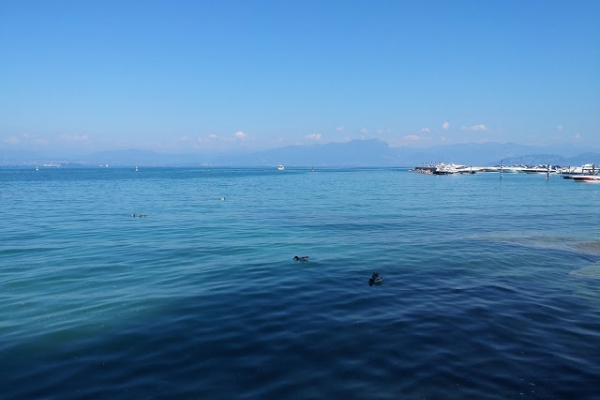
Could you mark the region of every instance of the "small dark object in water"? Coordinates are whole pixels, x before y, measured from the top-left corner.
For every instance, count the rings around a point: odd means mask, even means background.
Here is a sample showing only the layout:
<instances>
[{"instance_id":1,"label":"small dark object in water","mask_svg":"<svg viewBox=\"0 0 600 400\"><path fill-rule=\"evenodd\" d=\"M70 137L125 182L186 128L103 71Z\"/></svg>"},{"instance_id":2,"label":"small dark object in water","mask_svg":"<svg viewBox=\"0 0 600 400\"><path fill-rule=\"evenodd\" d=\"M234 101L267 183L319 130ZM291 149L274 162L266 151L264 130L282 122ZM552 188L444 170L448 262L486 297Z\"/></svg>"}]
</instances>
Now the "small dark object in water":
<instances>
[{"instance_id":1,"label":"small dark object in water","mask_svg":"<svg viewBox=\"0 0 600 400\"><path fill-rule=\"evenodd\" d=\"M369 280L369 286L371 286L374 284L378 284L382 283L383 277L381 276L376 272L374 272Z\"/></svg>"},{"instance_id":2,"label":"small dark object in water","mask_svg":"<svg viewBox=\"0 0 600 400\"><path fill-rule=\"evenodd\" d=\"M309 256L295 256L294 259L295 261L299 261L304 262L309 261Z\"/></svg>"},{"instance_id":3,"label":"small dark object in water","mask_svg":"<svg viewBox=\"0 0 600 400\"><path fill-rule=\"evenodd\" d=\"M134 218L135 216L136 218L136 214L131 214L130 216Z\"/></svg>"},{"instance_id":4,"label":"small dark object in water","mask_svg":"<svg viewBox=\"0 0 600 400\"><path fill-rule=\"evenodd\" d=\"M139 217L142 218L146 218L147 215L143 214L140 214Z\"/></svg>"}]
</instances>

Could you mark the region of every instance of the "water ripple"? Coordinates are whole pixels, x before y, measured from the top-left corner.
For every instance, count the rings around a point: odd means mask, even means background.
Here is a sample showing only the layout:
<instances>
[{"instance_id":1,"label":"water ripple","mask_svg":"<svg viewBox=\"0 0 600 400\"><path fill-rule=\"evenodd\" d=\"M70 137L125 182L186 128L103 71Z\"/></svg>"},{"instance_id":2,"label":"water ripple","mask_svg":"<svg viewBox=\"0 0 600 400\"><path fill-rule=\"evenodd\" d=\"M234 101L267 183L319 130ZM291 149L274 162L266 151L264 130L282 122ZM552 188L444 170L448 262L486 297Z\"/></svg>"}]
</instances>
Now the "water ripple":
<instances>
[{"instance_id":1,"label":"water ripple","mask_svg":"<svg viewBox=\"0 0 600 400\"><path fill-rule=\"evenodd\" d=\"M600 367L600 299L598 295L597 211L588 207L592 189L570 187L562 180L540 181L524 176L507 177L500 183L490 175L440 179L394 170L331 170L313 174L286 168L286 174L265 170L150 169L142 172L93 170L53 171L47 176L1 172L3 209L7 216L0 227L0 339L0 385L3 398L195 398L218 399L243 398L450 399L597 398ZM384 276L383 285L369 286L367 280L375 270ZM311 255L308 263L293 262L293 255ZM133 213L147 213L147 218L130 218Z\"/></svg>"}]
</instances>

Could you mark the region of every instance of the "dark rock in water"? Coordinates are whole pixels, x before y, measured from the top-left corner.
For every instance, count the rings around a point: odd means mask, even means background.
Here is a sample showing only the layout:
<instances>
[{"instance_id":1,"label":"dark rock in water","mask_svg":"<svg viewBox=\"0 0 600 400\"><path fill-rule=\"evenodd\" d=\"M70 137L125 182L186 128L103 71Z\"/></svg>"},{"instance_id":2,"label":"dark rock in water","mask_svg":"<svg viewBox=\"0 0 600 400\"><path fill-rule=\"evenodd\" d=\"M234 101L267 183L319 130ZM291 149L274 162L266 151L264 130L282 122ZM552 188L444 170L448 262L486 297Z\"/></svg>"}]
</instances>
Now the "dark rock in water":
<instances>
[{"instance_id":1,"label":"dark rock in water","mask_svg":"<svg viewBox=\"0 0 600 400\"><path fill-rule=\"evenodd\" d=\"M600 241L597 241L593 242L589 242L581 243L575 246L576 247L582 250L600 254Z\"/></svg>"},{"instance_id":2,"label":"dark rock in water","mask_svg":"<svg viewBox=\"0 0 600 400\"><path fill-rule=\"evenodd\" d=\"M299 261L304 262L309 261L309 256L294 256L294 261Z\"/></svg>"}]
</instances>

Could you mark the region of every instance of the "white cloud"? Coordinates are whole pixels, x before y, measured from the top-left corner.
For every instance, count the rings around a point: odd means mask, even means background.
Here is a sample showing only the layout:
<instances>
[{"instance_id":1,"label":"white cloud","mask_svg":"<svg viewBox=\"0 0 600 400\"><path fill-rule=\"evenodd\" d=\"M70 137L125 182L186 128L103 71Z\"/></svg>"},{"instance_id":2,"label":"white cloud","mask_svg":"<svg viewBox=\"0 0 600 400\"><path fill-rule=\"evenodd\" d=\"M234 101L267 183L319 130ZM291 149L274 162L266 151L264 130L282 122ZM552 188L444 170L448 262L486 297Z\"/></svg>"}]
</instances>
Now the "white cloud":
<instances>
[{"instance_id":1,"label":"white cloud","mask_svg":"<svg viewBox=\"0 0 600 400\"><path fill-rule=\"evenodd\" d=\"M414 135L407 135L402 137L389 140L388 143L391 147L396 147L409 145L412 146L423 146L431 143L431 139L427 137L413 134Z\"/></svg>"},{"instance_id":2,"label":"white cloud","mask_svg":"<svg viewBox=\"0 0 600 400\"><path fill-rule=\"evenodd\" d=\"M477 125L475 125L468 127L465 126L461 127L461 130L478 131L484 132L488 132L489 131L487 127L485 125L481 124Z\"/></svg>"},{"instance_id":3,"label":"white cloud","mask_svg":"<svg viewBox=\"0 0 600 400\"><path fill-rule=\"evenodd\" d=\"M238 131L233 135L238 139L243 140L247 138L247 135L242 131Z\"/></svg>"},{"instance_id":4,"label":"white cloud","mask_svg":"<svg viewBox=\"0 0 600 400\"><path fill-rule=\"evenodd\" d=\"M426 133L430 132L430 129L426 127L424 128L423 129L422 127L421 132Z\"/></svg>"},{"instance_id":5,"label":"white cloud","mask_svg":"<svg viewBox=\"0 0 600 400\"><path fill-rule=\"evenodd\" d=\"M218 135L214 134L209 134L209 139L218 139Z\"/></svg>"},{"instance_id":6,"label":"white cloud","mask_svg":"<svg viewBox=\"0 0 600 400\"><path fill-rule=\"evenodd\" d=\"M306 138L306 139L314 141L320 141L322 136L320 135L322 134L313 133L304 137Z\"/></svg>"},{"instance_id":7,"label":"white cloud","mask_svg":"<svg viewBox=\"0 0 600 400\"><path fill-rule=\"evenodd\" d=\"M444 122L442 125L442 128L446 130L449 129L450 124L448 122Z\"/></svg>"},{"instance_id":8,"label":"white cloud","mask_svg":"<svg viewBox=\"0 0 600 400\"><path fill-rule=\"evenodd\" d=\"M580 134L576 134L575 136L574 134L574 138L578 140L581 139L581 135Z\"/></svg>"},{"instance_id":9,"label":"white cloud","mask_svg":"<svg viewBox=\"0 0 600 400\"><path fill-rule=\"evenodd\" d=\"M344 126L339 126L334 129L339 132L345 131L344 130Z\"/></svg>"},{"instance_id":10,"label":"white cloud","mask_svg":"<svg viewBox=\"0 0 600 400\"><path fill-rule=\"evenodd\" d=\"M369 132L366 128L362 128L364 129L361 129L360 133L365 134L367 134Z\"/></svg>"},{"instance_id":11,"label":"white cloud","mask_svg":"<svg viewBox=\"0 0 600 400\"><path fill-rule=\"evenodd\" d=\"M181 138L180 136L180 141L188 141L190 138L187 136L182 136Z\"/></svg>"},{"instance_id":12,"label":"white cloud","mask_svg":"<svg viewBox=\"0 0 600 400\"><path fill-rule=\"evenodd\" d=\"M59 137L60 140L73 141L83 141L88 140L88 136L86 135L70 135L64 134Z\"/></svg>"},{"instance_id":13,"label":"white cloud","mask_svg":"<svg viewBox=\"0 0 600 400\"><path fill-rule=\"evenodd\" d=\"M563 126L562 125L558 125L556 128L557 131L561 131L563 130Z\"/></svg>"},{"instance_id":14,"label":"white cloud","mask_svg":"<svg viewBox=\"0 0 600 400\"><path fill-rule=\"evenodd\" d=\"M5 140L5 142L9 144L15 144L19 143L19 141L17 137L11 137Z\"/></svg>"}]
</instances>

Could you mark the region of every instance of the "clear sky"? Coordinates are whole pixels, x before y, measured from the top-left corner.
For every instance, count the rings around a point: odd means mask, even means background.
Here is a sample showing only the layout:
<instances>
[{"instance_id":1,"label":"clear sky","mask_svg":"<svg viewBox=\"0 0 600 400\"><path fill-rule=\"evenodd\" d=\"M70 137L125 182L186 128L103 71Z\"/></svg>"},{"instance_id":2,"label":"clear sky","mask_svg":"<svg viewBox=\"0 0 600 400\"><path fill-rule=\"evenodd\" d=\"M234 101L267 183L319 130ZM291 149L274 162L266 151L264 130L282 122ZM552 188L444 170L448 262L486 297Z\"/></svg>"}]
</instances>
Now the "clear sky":
<instances>
[{"instance_id":1,"label":"clear sky","mask_svg":"<svg viewBox=\"0 0 600 400\"><path fill-rule=\"evenodd\" d=\"M293 144L337 142L361 138L379 138L394 146L431 146L436 144L491 141L542 145L573 142L600 148L600 1L450 0L446 1L322 0L109 1L54 1L0 0L0 149L88 153L96 150L143 149L165 152L202 152L220 150L263 149Z\"/></svg>"}]
</instances>

